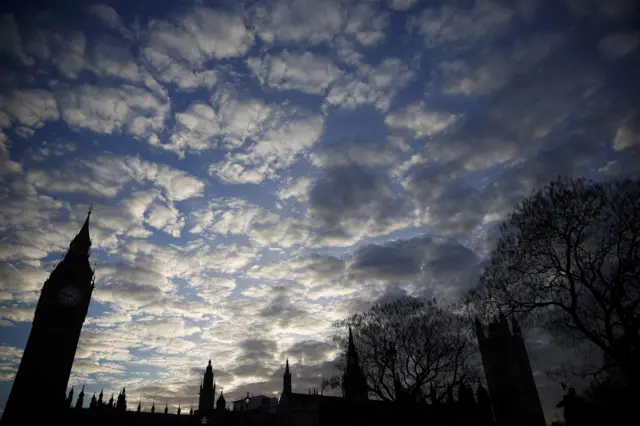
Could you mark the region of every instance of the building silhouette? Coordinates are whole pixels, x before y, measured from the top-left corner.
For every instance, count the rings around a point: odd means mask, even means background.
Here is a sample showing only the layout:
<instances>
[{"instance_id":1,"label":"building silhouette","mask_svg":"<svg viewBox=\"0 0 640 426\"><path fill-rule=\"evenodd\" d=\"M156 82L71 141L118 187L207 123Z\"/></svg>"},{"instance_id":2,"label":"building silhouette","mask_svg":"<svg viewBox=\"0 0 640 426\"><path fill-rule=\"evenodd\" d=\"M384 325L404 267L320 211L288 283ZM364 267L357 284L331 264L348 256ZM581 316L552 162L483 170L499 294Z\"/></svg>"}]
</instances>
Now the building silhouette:
<instances>
[{"instance_id":1,"label":"building silhouette","mask_svg":"<svg viewBox=\"0 0 640 426\"><path fill-rule=\"evenodd\" d=\"M66 407L65 400L67 386L82 327L86 317L94 286L94 272L89 263L91 243L89 232L89 221L91 212L90 210L82 228L72 241L64 257L44 283L35 312L31 330L23 354L0 424L5 425L24 424L24 413L33 413L33 407L37 407L38 411L58 415Z\"/></svg>"},{"instance_id":2,"label":"building silhouette","mask_svg":"<svg viewBox=\"0 0 640 426\"><path fill-rule=\"evenodd\" d=\"M198 409L196 412L202 415L206 415L210 413L214 410L214 402L216 391L216 385L214 381L214 375L211 361L210 359L205 370L204 377L200 387Z\"/></svg>"},{"instance_id":3,"label":"building silhouette","mask_svg":"<svg viewBox=\"0 0 640 426\"><path fill-rule=\"evenodd\" d=\"M502 313L498 319L491 322L488 327L488 332L478 319L474 322L494 416L496 423L501 426L544 426L546 423L530 363L523 334L518 324L512 320L511 329L505 317Z\"/></svg>"},{"instance_id":4,"label":"building silhouette","mask_svg":"<svg viewBox=\"0 0 640 426\"><path fill-rule=\"evenodd\" d=\"M475 323L488 389L479 386L476 391L465 385L457 386L457 399L452 392L444 403L436 403L435 390L431 387L431 404L421 394L409 396L399 381L395 383L395 403L369 399L367 381L361 366L353 334L349 328L346 364L342 379L342 397L324 395L316 390L300 393L294 392L289 361L285 363L282 392L279 400L261 395L232 402L235 410L228 410L226 400L221 391L216 402L216 386L211 359L207 364L200 386L197 410L182 415L181 407L174 413L169 413L168 404L157 414L154 400L149 411L144 411L142 399L134 410L127 410L126 388L105 402L103 391L91 398L88 409L84 408L84 385L74 401L74 388L66 391L77 346L94 287L94 272L89 263L91 243L89 228L90 210L83 226L71 242L64 257L44 283L35 312L31 331L0 424L6 426L40 423L44 418L49 423L71 426L88 424L109 426L185 424L309 426L355 424L370 425L420 423L444 426L541 426L545 423L522 332L514 321L510 326L503 316L489 324L488 333L479 321Z\"/></svg>"}]
</instances>

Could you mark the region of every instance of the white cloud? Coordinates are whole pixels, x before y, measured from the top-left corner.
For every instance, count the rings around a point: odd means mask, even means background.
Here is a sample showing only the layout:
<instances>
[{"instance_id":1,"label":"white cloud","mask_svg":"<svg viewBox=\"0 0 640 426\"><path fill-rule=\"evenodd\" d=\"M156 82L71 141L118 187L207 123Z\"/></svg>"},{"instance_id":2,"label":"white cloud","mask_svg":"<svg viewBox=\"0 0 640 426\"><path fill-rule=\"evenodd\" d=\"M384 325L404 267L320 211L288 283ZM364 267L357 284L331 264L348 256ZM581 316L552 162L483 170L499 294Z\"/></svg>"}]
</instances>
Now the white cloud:
<instances>
[{"instance_id":1,"label":"white cloud","mask_svg":"<svg viewBox=\"0 0 640 426\"><path fill-rule=\"evenodd\" d=\"M277 56L267 55L261 58L248 58L248 66L256 75L261 83L280 89L299 90L307 93L316 94L324 93L331 83L340 77L341 71L327 58L316 55L309 52L299 53L292 53L286 50Z\"/></svg>"},{"instance_id":2,"label":"white cloud","mask_svg":"<svg viewBox=\"0 0 640 426\"><path fill-rule=\"evenodd\" d=\"M240 97L236 94L225 90L219 90L212 99L213 106L202 103L196 103L189 106L185 111L176 114L176 128L168 143L159 144L162 148L182 154L186 151L200 151L217 147L221 145L231 148L241 147L249 139L259 139L263 131L273 122L277 122L280 113L279 109L259 99Z\"/></svg>"},{"instance_id":3,"label":"white cloud","mask_svg":"<svg viewBox=\"0 0 640 426\"><path fill-rule=\"evenodd\" d=\"M59 116L58 107L55 99L52 94L48 91L40 89L26 89L22 90L13 90L8 97L0 96L0 109L10 119L18 122L25 126L36 128L42 127L46 121L57 120Z\"/></svg>"},{"instance_id":4,"label":"white cloud","mask_svg":"<svg viewBox=\"0 0 640 426\"><path fill-rule=\"evenodd\" d=\"M385 123L390 127L396 129L405 129L410 131L418 138L435 134L444 130L456 121L456 115L440 111L426 109L424 103L418 103L409 105L401 110L388 114L385 119Z\"/></svg>"},{"instance_id":5,"label":"white cloud","mask_svg":"<svg viewBox=\"0 0 640 426\"><path fill-rule=\"evenodd\" d=\"M249 17L254 24L257 32L261 39L269 44L278 41L298 42L305 41L314 44L330 41L343 27L345 20L344 7L339 0L318 1L310 0L277 0L266 3L258 3L249 9Z\"/></svg>"},{"instance_id":6,"label":"white cloud","mask_svg":"<svg viewBox=\"0 0 640 426\"><path fill-rule=\"evenodd\" d=\"M206 63L210 60L237 57L246 54L253 43L253 35L246 27L240 16L203 7L196 7L174 18L172 22L164 21L152 21L149 25L149 30L142 36L143 42L142 54L150 66L162 81L175 83L180 88L192 88L202 85L212 87L217 79L215 71L206 69Z\"/></svg>"},{"instance_id":7,"label":"white cloud","mask_svg":"<svg viewBox=\"0 0 640 426\"><path fill-rule=\"evenodd\" d=\"M78 162L74 161L70 162L64 171L53 169L43 170L31 169L27 172L26 181L32 184L37 188L54 192L81 193L86 193L104 197L113 197L120 193L130 182L136 182L141 185L148 182L162 190L167 199L173 201L181 201L201 195L205 186L204 182L187 173L169 166L146 161L136 157L103 155L91 161Z\"/></svg>"},{"instance_id":8,"label":"white cloud","mask_svg":"<svg viewBox=\"0 0 640 426\"><path fill-rule=\"evenodd\" d=\"M104 38L92 44L90 48L91 54L91 61L88 67L102 77L108 76L122 79L132 82L138 82L142 80L142 76L141 71L132 54L128 48L122 44L121 40L108 38Z\"/></svg>"},{"instance_id":9,"label":"white cloud","mask_svg":"<svg viewBox=\"0 0 640 426\"><path fill-rule=\"evenodd\" d=\"M640 145L640 126L632 124L634 122L630 122L624 124L618 128L615 134L613 145L614 150L621 151L632 147L636 145Z\"/></svg>"},{"instance_id":10,"label":"white cloud","mask_svg":"<svg viewBox=\"0 0 640 426\"><path fill-rule=\"evenodd\" d=\"M388 0L389 7L395 10L404 11L408 10L412 8L417 4L419 0Z\"/></svg>"},{"instance_id":11,"label":"white cloud","mask_svg":"<svg viewBox=\"0 0 640 426\"><path fill-rule=\"evenodd\" d=\"M508 85L517 74L527 72L542 62L564 44L565 40L562 35L555 33L538 33L531 37L516 41L510 50L498 50L476 55L465 55L464 59L460 58L441 62L439 66L443 79L442 89L445 94L475 97L490 94Z\"/></svg>"},{"instance_id":12,"label":"white cloud","mask_svg":"<svg viewBox=\"0 0 640 426\"><path fill-rule=\"evenodd\" d=\"M125 28L122 18L113 8L103 3L97 3L89 6L88 11L95 16L107 27L114 30L117 30L123 37L128 38L132 37L131 31Z\"/></svg>"},{"instance_id":13,"label":"white cloud","mask_svg":"<svg viewBox=\"0 0 640 426\"><path fill-rule=\"evenodd\" d=\"M483 38L499 32L507 28L515 14L513 9L496 0L477 0L473 8L465 9L448 4L438 7L430 7L421 12L419 16L413 18L410 22L410 27L415 28L424 36L426 45L431 47L453 42L471 41Z\"/></svg>"},{"instance_id":14,"label":"white cloud","mask_svg":"<svg viewBox=\"0 0 640 426\"><path fill-rule=\"evenodd\" d=\"M58 33L54 33L50 35L54 53L53 63L62 75L70 79L76 79L80 71L84 68L85 62L86 39L83 33L76 31L65 31Z\"/></svg>"},{"instance_id":15,"label":"white cloud","mask_svg":"<svg viewBox=\"0 0 640 426\"><path fill-rule=\"evenodd\" d=\"M512 64L509 59L501 55L495 55L485 60L480 66L470 66L463 60L459 60L449 61L441 63L439 67L443 74L445 79L445 83L443 87L444 92L448 94L459 94L469 96L481 96L492 92L504 86L509 82L513 71Z\"/></svg>"},{"instance_id":16,"label":"white cloud","mask_svg":"<svg viewBox=\"0 0 640 426\"><path fill-rule=\"evenodd\" d=\"M2 181L2 177L6 175L18 173L22 171L22 167L20 163L11 160L10 152L6 145L6 136L0 130L0 182Z\"/></svg>"},{"instance_id":17,"label":"white cloud","mask_svg":"<svg viewBox=\"0 0 640 426\"><path fill-rule=\"evenodd\" d=\"M348 19L345 25L345 34L350 35L356 39L361 44L365 46L372 46L381 41L386 36L385 31L388 24L388 14L380 12L374 5L377 6L376 2L360 2L350 6L348 10Z\"/></svg>"},{"instance_id":18,"label":"white cloud","mask_svg":"<svg viewBox=\"0 0 640 426\"><path fill-rule=\"evenodd\" d=\"M292 199L299 201L304 201L306 198L312 182L310 178L302 176L295 179L289 178L281 184L280 189L278 192L278 196L281 200L285 200Z\"/></svg>"},{"instance_id":19,"label":"white cloud","mask_svg":"<svg viewBox=\"0 0 640 426\"><path fill-rule=\"evenodd\" d=\"M331 88L326 100L327 104L352 109L364 104L372 104L382 111L387 111L396 92L402 88L415 77L415 73L405 64L397 58L386 58L376 67L365 65L361 66L355 74L348 74Z\"/></svg>"},{"instance_id":20,"label":"white cloud","mask_svg":"<svg viewBox=\"0 0 640 426\"><path fill-rule=\"evenodd\" d=\"M127 85L116 87L85 85L61 88L55 91L62 118L70 125L88 129L100 133L110 134L116 131L123 131L138 136L146 136L162 130L170 105L160 100L144 89L138 87Z\"/></svg>"},{"instance_id":21,"label":"white cloud","mask_svg":"<svg viewBox=\"0 0 640 426\"><path fill-rule=\"evenodd\" d=\"M214 174L224 181L232 183L258 183L266 179L273 178L278 170L289 167L295 163L300 155L312 147L322 134L324 123L322 117L310 115L308 116L298 116L282 117L280 121L271 124L270 128L263 133L258 141L247 149L245 153L226 154L225 161L213 164L210 168L210 172Z\"/></svg>"},{"instance_id":22,"label":"white cloud","mask_svg":"<svg viewBox=\"0 0 640 426\"><path fill-rule=\"evenodd\" d=\"M250 202L240 199L223 199L214 203L210 203L207 208L193 212L192 215L195 225L189 232L198 233L228 235L245 235L257 246L272 246L289 247L306 241L309 235L308 229L295 219L285 217L279 212L274 212Z\"/></svg>"},{"instance_id":23,"label":"white cloud","mask_svg":"<svg viewBox=\"0 0 640 426\"><path fill-rule=\"evenodd\" d=\"M155 70L160 80L166 83L174 83L179 89L194 89L201 86L211 88L218 82L218 76L216 70L210 70L198 71L191 69L191 67L177 61L167 54L153 49L146 49L144 53L147 60L151 68Z\"/></svg>"},{"instance_id":24,"label":"white cloud","mask_svg":"<svg viewBox=\"0 0 640 426\"><path fill-rule=\"evenodd\" d=\"M204 182L185 172L165 165L146 161L136 157L100 156L95 161L86 163L96 178L121 182L131 179L139 182L148 181L161 188L169 200L181 201L190 198L200 196L205 186Z\"/></svg>"},{"instance_id":25,"label":"white cloud","mask_svg":"<svg viewBox=\"0 0 640 426\"><path fill-rule=\"evenodd\" d=\"M179 237L181 229L183 228L185 223L180 213L172 203L158 202L151 206L151 208L147 216L146 222L152 227L163 231L175 237Z\"/></svg>"},{"instance_id":26,"label":"white cloud","mask_svg":"<svg viewBox=\"0 0 640 426\"><path fill-rule=\"evenodd\" d=\"M608 59L612 60L621 58L629 54L635 50L640 46L640 37L638 34L622 33L618 33L614 34L610 34L600 39L598 46L599 51Z\"/></svg>"}]
</instances>

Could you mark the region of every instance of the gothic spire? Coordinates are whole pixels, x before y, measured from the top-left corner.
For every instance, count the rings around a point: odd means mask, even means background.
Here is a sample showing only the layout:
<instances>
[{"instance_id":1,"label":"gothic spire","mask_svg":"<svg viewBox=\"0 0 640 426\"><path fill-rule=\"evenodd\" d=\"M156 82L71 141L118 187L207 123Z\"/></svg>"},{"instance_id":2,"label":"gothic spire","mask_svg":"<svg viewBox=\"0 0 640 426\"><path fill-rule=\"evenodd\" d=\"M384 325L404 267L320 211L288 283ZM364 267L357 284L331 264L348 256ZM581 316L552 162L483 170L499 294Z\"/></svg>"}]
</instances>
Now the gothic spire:
<instances>
[{"instance_id":1,"label":"gothic spire","mask_svg":"<svg viewBox=\"0 0 640 426\"><path fill-rule=\"evenodd\" d=\"M79 395L78 396L76 403L76 408L81 409L79 408L83 408L84 398L84 384Z\"/></svg>"},{"instance_id":2,"label":"gothic spire","mask_svg":"<svg viewBox=\"0 0 640 426\"><path fill-rule=\"evenodd\" d=\"M355 348L355 345L352 332L351 326L349 326L348 332L349 330L348 343L348 353L354 354L356 357L357 355Z\"/></svg>"},{"instance_id":3,"label":"gothic spire","mask_svg":"<svg viewBox=\"0 0 640 426\"><path fill-rule=\"evenodd\" d=\"M291 374L290 372L288 358L286 361L285 371L283 377L283 394L290 395L292 392Z\"/></svg>"},{"instance_id":4,"label":"gothic spire","mask_svg":"<svg viewBox=\"0 0 640 426\"><path fill-rule=\"evenodd\" d=\"M351 327L349 325L349 335L348 348L346 356L346 368L343 377L342 385L345 398L357 400L368 400L368 389L365 376L361 369Z\"/></svg>"},{"instance_id":5,"label":"gothic spire","mask_svg":"<svg viewBox=\"0 0 640 426\"><path fill-rule=\"evenodd\" d=\"M84 255L89 256L89 251L91 246L91 242L89 230L89 224L90 216L92 211L92 207L90 207L87 216L83 225L81 229L71 242L70 245L70 251L80 254Z\"/></svg>"},{"instance_id":6,"label":"gothic spire","mask_svg":"<svg viewBox=\"0 0 640 426\"><path fill-rule=\"evenodd\" d=\"M72 386L67 398L66 403L68 408L69 407L70 407L72 403L73 395L74 391L73 386Z\"/></svg>"}]
</instances>

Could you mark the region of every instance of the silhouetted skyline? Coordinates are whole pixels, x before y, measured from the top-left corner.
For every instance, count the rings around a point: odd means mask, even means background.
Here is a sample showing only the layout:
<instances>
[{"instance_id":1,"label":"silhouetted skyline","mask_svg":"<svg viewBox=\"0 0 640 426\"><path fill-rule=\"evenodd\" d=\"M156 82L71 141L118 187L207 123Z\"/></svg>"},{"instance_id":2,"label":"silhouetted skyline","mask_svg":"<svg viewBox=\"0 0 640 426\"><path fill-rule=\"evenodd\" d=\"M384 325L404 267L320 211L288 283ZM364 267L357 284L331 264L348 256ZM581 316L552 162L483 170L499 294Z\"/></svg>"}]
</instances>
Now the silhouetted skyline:
<instances>
[{"instance_id":1,"label":"silhouetted skyline","mask_svg":"<svg viewBox=\"0 0 640 426\"><path fill-rule=\"evenodd\" d=\"M70 0L61 5L45 2L14 2L0 6L0 288L0 408L6 400L27 340L40 290L81 225L89 205L93 203L91 260L96 286L80 339L69 386L85 387L85 407L102 388L108 396L126 387L130 405L155 400L157 409L197 406L198 386L207 360L211 358L218 388L231 401L247 393L279 396L286 358L295 366L301 391L320 386L320 378L334 375L333 323L374 304L408 295L452 300L475 284L496 236L496 226L519 199L559 174L600 179L638 174L638 6L632 0L468 0L418 1L313 0L136 2ZM533 329L526 337L535 378L548 421L553 420L564 389L544 374L545 369L579 354L554 346L546 333Z\"/></svg>"}]
</instances>

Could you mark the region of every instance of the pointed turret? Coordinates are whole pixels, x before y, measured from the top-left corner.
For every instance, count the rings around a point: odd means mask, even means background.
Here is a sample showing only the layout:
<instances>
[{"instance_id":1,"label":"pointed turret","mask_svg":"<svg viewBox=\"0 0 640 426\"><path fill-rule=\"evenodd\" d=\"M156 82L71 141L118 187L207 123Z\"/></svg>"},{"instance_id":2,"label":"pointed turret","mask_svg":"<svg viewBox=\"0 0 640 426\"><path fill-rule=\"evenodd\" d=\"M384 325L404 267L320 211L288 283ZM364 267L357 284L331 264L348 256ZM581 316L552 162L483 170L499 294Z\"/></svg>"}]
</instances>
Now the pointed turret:
<instances>
[{"instance_id":1,"label":"pointed turret","mask_svg":"<svg viewBox=\"0 0 640 426\"><path fill-rule=\"evenodd\" d=\"M79 408L83 408L84 398L84 384L83 386L76 402L76 408L81 409Z\"/></svg>"},{"instance_id":2,"label":"pointed turret","mask_svg":"<svg viewBox=\"0 0 640 426\"><path fill-rule=\"evenodd\" d=\"M72 385L70 392L69 390L69 392L68 396L66 400L66 405L69 409L71 407L73 396L74 390Z\"/></svg>"},{"instance_id":3,"label":"pointed turret","mask_svg":"<svg viewBox=\"0 0 640 426\"><path fill-rule=\"evenodd\" d=\"M347 399L362 401L368 400L368 388L365 377L359 364L359 359L356 348L351 327L349 325L348 348L346 358L346 366L342 382L344 397Z\"/></svg>"},{"instance_id":4,"label":"pointed turret","mask_svg":"<svg viewBox=\"0 0 640 426\"><path fill-rule=\"evenodd\" d=\"M192 416L193 414L193 407L191 406L190 408L189 415Z\"/></svg>"},{"instance_id":5,"label":"pointed turret","mask_svg":"<svg viewBox=\"0 0 640 426\"><path fill-rule=\"evenodd\" d=\"M226 401L224 397L223 393L221 390L221 394L217 401L216 405L216 409L219 410L225 410L226 408Z\"/></svg>"},{"instance_id":6,"label":"pointed turret","mask_svg":"<svg viewBox=\"0 0 640 426\"><path fill-rule=\"evenodd\" d=\"M103 389L101 389L101 390L98 397L98 406L100 406L100 408L103 404Z\"/></svg>"},{"instance_id":7,"label":"pointed turret","mask_svg":"<svg viewBox=\"0 0 640 426\"><path fill-rule=\"evenodd\" d=\"M90 404L89 408L92 409L96 409L97 407L97 401L96 397L95 392L94 392L90 402Z\"/></svg>"},{"instance_id":8,"label":"pointed turret","mask_svg":"<svg viewBox=\"0 0 640 426\"><path fill-rule=\"evenodd\" d=\"M153 413L155 412L155 402L153 402L152 405L150 412L151 410L151 413Z\"/></svg>"},{"instance_id":9,"label":"pointed turret","mask_svg":"<svg viewBox=\"0 0 640 426\"><path fill-rule=\"evenodd\" d=\"M115 407L114 406L114 395L113 392L108 403L108 407L111 408Z\"/></svg>"},{"instance_id":10,"label":"pointed turret","mask_svg":"<svg viewBox=\"0 0 640 426\"><path fill-rule=\"evenodd\" d=\"M179 403L179 406L177 410L177 415L180 415L181 413L181 407Z\"/></svg>"},{"instance_id":11,"label":"pointed turret","mask_svg":"<svg viewBox=\"0 0 640 426\"><path fill-rule=\"evenodd\" d=\"M164 414L168 414L168 403L165 405Z\"/></svg>"},{"instance_id":12,"label":"pointed turret","mask_svg":"<svg viewBox=\"0 0 640 426\"><path fill-rule=\"evenodd\" d=\"M116 405L116 408L120 411L126 411L127 406L126 401L126 391L124 387L120 393L119 393Z\"/></svg>"},{"instance_id":13,"label":"pointed turret","mask_svg":"<svg viewBox=\"0 0 640 426\"><path fill-rule=\"evenodd\" d=\"M141 400L140 398L139 403L137 407L137 412L141 412Z\"/></svg>"},{"instance_id":14,"label":"pointed turret","mask_svg":"<svg viewBox=\"0 0 640 426\"><path fill-rule=\"evenodd\" d=\"M284 376L283 377L283 394L290 395L291 395L292 391L291 373L290 372L288 358L286 360Z\"/></svg>"},{"instance_id":15,"label":"pointed turret","mask_svg":"<svg viewBox=\"0 0 640 426\"><path fill-rule=\"evenodd\" d=\"M357 354L351 326L349 326L348 331L348 352L352 354L357 358Z\"/></svg>"},{"instance_id":16,"label":"pointed turret","mask_svg":"<svg viewBox=\"0 0 640 426\"><path fill-rule=\"evenodd\" d=\"M89 225L92 208L90 208L84 223L81 229L71 242L69 247L69 251L79 255L89 257L91 245L91 241L89 229Z\"/></svg>"}]
</instances>

